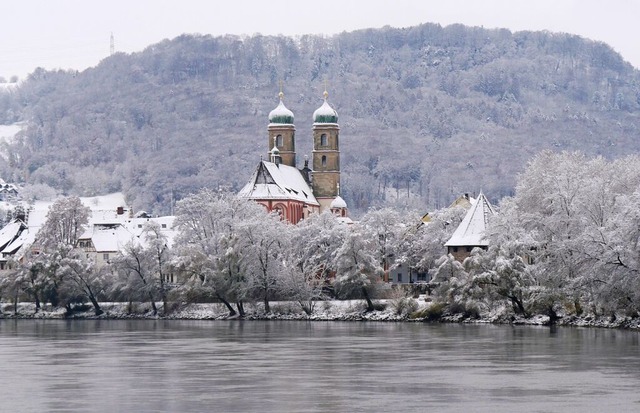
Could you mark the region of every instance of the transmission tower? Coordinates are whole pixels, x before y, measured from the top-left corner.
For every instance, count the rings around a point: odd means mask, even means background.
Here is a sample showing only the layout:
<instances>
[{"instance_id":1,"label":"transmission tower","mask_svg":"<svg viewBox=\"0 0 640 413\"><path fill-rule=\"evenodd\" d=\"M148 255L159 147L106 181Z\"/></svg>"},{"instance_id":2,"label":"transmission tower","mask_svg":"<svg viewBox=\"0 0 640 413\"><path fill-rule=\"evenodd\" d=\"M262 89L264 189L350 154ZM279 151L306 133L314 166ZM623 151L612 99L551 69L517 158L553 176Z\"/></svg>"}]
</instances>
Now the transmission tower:
<instances>
[{"instance_id":1,"label":"transmission tower","mask_svg":"<svg viewBox=\"0 0 640 413\"><path fill-rule=\"evenodd\" d=\"M110 40L110 55L113 55L115 52L115 43L113 33L111 33Z\"/></svg>"}]
</instances>

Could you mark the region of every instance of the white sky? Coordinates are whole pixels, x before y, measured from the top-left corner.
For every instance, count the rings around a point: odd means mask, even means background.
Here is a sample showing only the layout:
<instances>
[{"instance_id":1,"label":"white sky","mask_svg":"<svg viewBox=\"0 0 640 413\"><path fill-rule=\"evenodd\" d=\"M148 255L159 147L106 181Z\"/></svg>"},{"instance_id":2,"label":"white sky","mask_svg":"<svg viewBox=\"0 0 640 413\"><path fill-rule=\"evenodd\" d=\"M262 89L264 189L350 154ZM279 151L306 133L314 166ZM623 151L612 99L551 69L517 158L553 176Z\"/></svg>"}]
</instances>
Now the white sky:
<instances>
[{"instance_id":1,"label":"white sky","mask_svg":"<svg viewBox=\"0 0 640 413\"><path fill-rule=\"evenodd\" d=\"M488 28L503 27L512 30L543 30L572 33L608 43L636 68L640 68L640 0L323 0L317 1L295 0L100 0L0 0L0 76L7 78L13 75L23 78L37 67L81 70L96 65L109 54L111 33L115 34L115 51L135 52L167 38L171 39L183 33L196 33L217 35L230 34L331 34L363 28L389 26L406 27L428 22L439 23L444 26L455 23Z\"/></svg>"}]
</instances>

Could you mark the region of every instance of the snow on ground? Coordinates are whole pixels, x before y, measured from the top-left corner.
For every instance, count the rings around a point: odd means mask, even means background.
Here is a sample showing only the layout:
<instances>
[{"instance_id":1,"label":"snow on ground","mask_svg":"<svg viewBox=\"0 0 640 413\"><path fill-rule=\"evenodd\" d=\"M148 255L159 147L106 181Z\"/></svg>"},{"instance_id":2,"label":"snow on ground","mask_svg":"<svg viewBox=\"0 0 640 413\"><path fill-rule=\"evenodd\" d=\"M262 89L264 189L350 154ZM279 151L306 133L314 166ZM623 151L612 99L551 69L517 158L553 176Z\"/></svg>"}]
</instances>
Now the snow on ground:
<instances>
[{"instance_id":1,"label":"snow on ground","mask_svg":"<svg viewBox=\"0 0 640 413\"><path fill-rule=\"evenodd\" d=\"M245 304L246 320L287 320L310 321L370 321L471 323L534 325L549 325L549 316L538 315L527 319L499 312L484 314L478 319L465 318L460 315L446 315L436 320L432 320L422 316L432 303L428 301L417 300L417 310L410 313L398 313L397 301L393 300L377 300L376 303L381 309L371 312L365 312L366 304L361 300L331 300L318 302L312 315L306 315L296 302L271 302L271 313L265 314L262 304ZM186 304L172 303L170 313L165 316L153 316L149 303L107 303L100 304L104 314L98 317L94 316L93 309L89 304L81 311L77 311L71 316L67 316L63 308L52 308L46 306L36 314L34 303L19 303L18 314L14 314L13 304L3 302L0 306L0 318L57 319L73 318L86 319L155 319L192 320L226 320L238 317L229 317L229 312L223 304ZM571 316L561 317L556 324L563 326L617 328L640 330L640 318L634 318L621 316L616 318L586 315L581 317ZM162 313L162 304L157 302L158 309Z\"/></svg>"},{"instance_id":2,"label":"snow on ground","mask_svg":"<svg viewBox=\"0 0 640 413\"><path fill-rule=\"evenodd\" d=\"M19 131L20 132L27 124L23 122L19 122L9 125L0 125L0 142L11 143Z\"/></svg>"}]
</instances>

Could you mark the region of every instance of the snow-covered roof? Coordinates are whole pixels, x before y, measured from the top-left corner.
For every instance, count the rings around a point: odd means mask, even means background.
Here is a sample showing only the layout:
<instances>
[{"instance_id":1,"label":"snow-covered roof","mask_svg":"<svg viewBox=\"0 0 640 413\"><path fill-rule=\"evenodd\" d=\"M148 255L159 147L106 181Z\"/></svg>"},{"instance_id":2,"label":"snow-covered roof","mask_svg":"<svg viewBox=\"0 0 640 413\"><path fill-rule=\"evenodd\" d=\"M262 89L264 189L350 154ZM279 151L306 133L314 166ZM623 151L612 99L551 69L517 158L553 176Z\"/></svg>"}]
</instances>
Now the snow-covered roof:
<instances>
[{"instance_id":1,"label":"snow-covered roof","mask_svg":"<svg viewBox=\"0 0 640 413\"><path fill-rule=\"evenodd\" d=\"M15 254L19 257L23 254L18 254L18 252L23 246L27 246L32 244L35 240L35 232L27 230L23 230L20 236L13 241L2 250L2 254Z\"/></svg>"},{"instance_id":2,"label":"snow-covered roof","mask_svg":"<svg viewBox=\"0 0 640 413\"><path fill-rule=\"evenodd\" d=\"M451 238L445 244L445 246L487 246L488 242L484 238L484 233L487 227L489 217L495 213L494 209L484 195L481 192L477 199L470 208L460 224L454 232Z\"/></svg>"},{"instance_id":3,"label":"snow-covered roof","mask_svg":"<svg viewBox=\"0 0 640 413\"><path fill-rule=\"evenodd\" d=\"M135 241L144 246L146 245L146 238L144 234L145 225L150 222L154 222L160 225L161 232L167 239L167 244L171 246L178 232L173 228L174 216L166 216L164 217L142 218L133 218L118 222L106 223L98 223L91 225L89 229L82 234L81 240L91 240L96 252L100 253L107 252L115 252L122 251L125 246L131 241Z\"/></svg>"},{"instance_id":4,"label":"snow-covered roof","mask_svg":"<svg viewBox=\"0 0 640 413\"><path fill-rule=\"evenodd\" d=\"M16 238L20 233L21 229L25 228L24 223L18 220L14 220L14 221L10 223L4 227L0 230L0 249L6 246Z\"/></svg>"},{"instance_id":5,"label":"snow-covered roof","mask_svg":"<svg viewBox=\"0 0 640 413\"><path fill-rule=\"evenodd\" d=\"M343 224L350 225L354 224L354 222L351 218L347 217L336 217L336 219L339 223Z\"/></svg>"},{"instance_id":6,"label":"snow-covered roof","mask_svg":"<svg viewBox=\"0 0 640 413\"><path fill-rule=\"evenodd\" d=\"M297 168L281 164L277 165L271 162L261 161L247 184L242 188L238 194L241 197L256 200L294 200L317 206L319 206L319 204L301 173Z\"/></svg>"},{"instance_id":7,"label":"snow-covered roof","mask_svg":"<svg viewBox=\"0 0 640 413\"><path fill-rule=\"evenodd\" d=\"M116 252L121 251L126 244L132 239L132 234L124 227L120 225L113 227L101 225L94 225L91 230L91 234L90 238L97 252ZM80 238L84 238L85 234Z\"/></svg>"},{"instance_id":8,"label":"snow-covered roof","mask_svg":"<svg viewBox=\"0 0 640 413\"><path fill-rule=\"evenodd\" d=\"M19 257L23 254L19 251L31 245L35 242L37 234L46 221L47 215L50 208L54 201L43 201L39 200L25 207L27 214L26 222L27 228L16 238L3 248L1 253L6 254L15 254ZM128 217L124 214L118 215L117 211L119 207L124 207L126 204L123 193L113 193L108 195L92 197L80 197L82 204L90 208L91 212L89 219L89 224L111 222L124 222ZM5 230L9 231L6 226L0 232L2 234ZM3 240L0 234L0 242Z\"/></svg>"}]
</instances>

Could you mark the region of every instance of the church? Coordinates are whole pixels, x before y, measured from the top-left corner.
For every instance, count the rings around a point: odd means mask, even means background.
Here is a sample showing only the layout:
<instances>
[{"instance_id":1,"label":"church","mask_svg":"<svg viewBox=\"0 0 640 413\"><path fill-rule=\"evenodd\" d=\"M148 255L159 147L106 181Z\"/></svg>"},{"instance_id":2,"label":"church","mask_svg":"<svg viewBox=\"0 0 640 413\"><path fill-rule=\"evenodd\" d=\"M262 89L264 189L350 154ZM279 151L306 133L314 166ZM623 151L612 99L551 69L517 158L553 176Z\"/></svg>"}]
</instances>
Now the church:
<instances>
[{"instance_id":1,"label":"church","mask_svg":"<svg viewBox=\"0 0 640 413\"><path fill-rule=\"evenodd\" d=\"M315 213L321 213L328 210L337 216L347 219L347 205L340 195L340 160L338 115L328 102L328 94L325 89L323 103L313 114L312 137L313 141L312 168L306 155L303 168L298 169L296 160L294 114L284 105L284 94L279 92L279 105L269 113L267 161L261 160L249 181L237 194L241 197L253 200L264 206L269 212L276 211L283 219L295 224Z\"/></svg>"}]
</instances>

